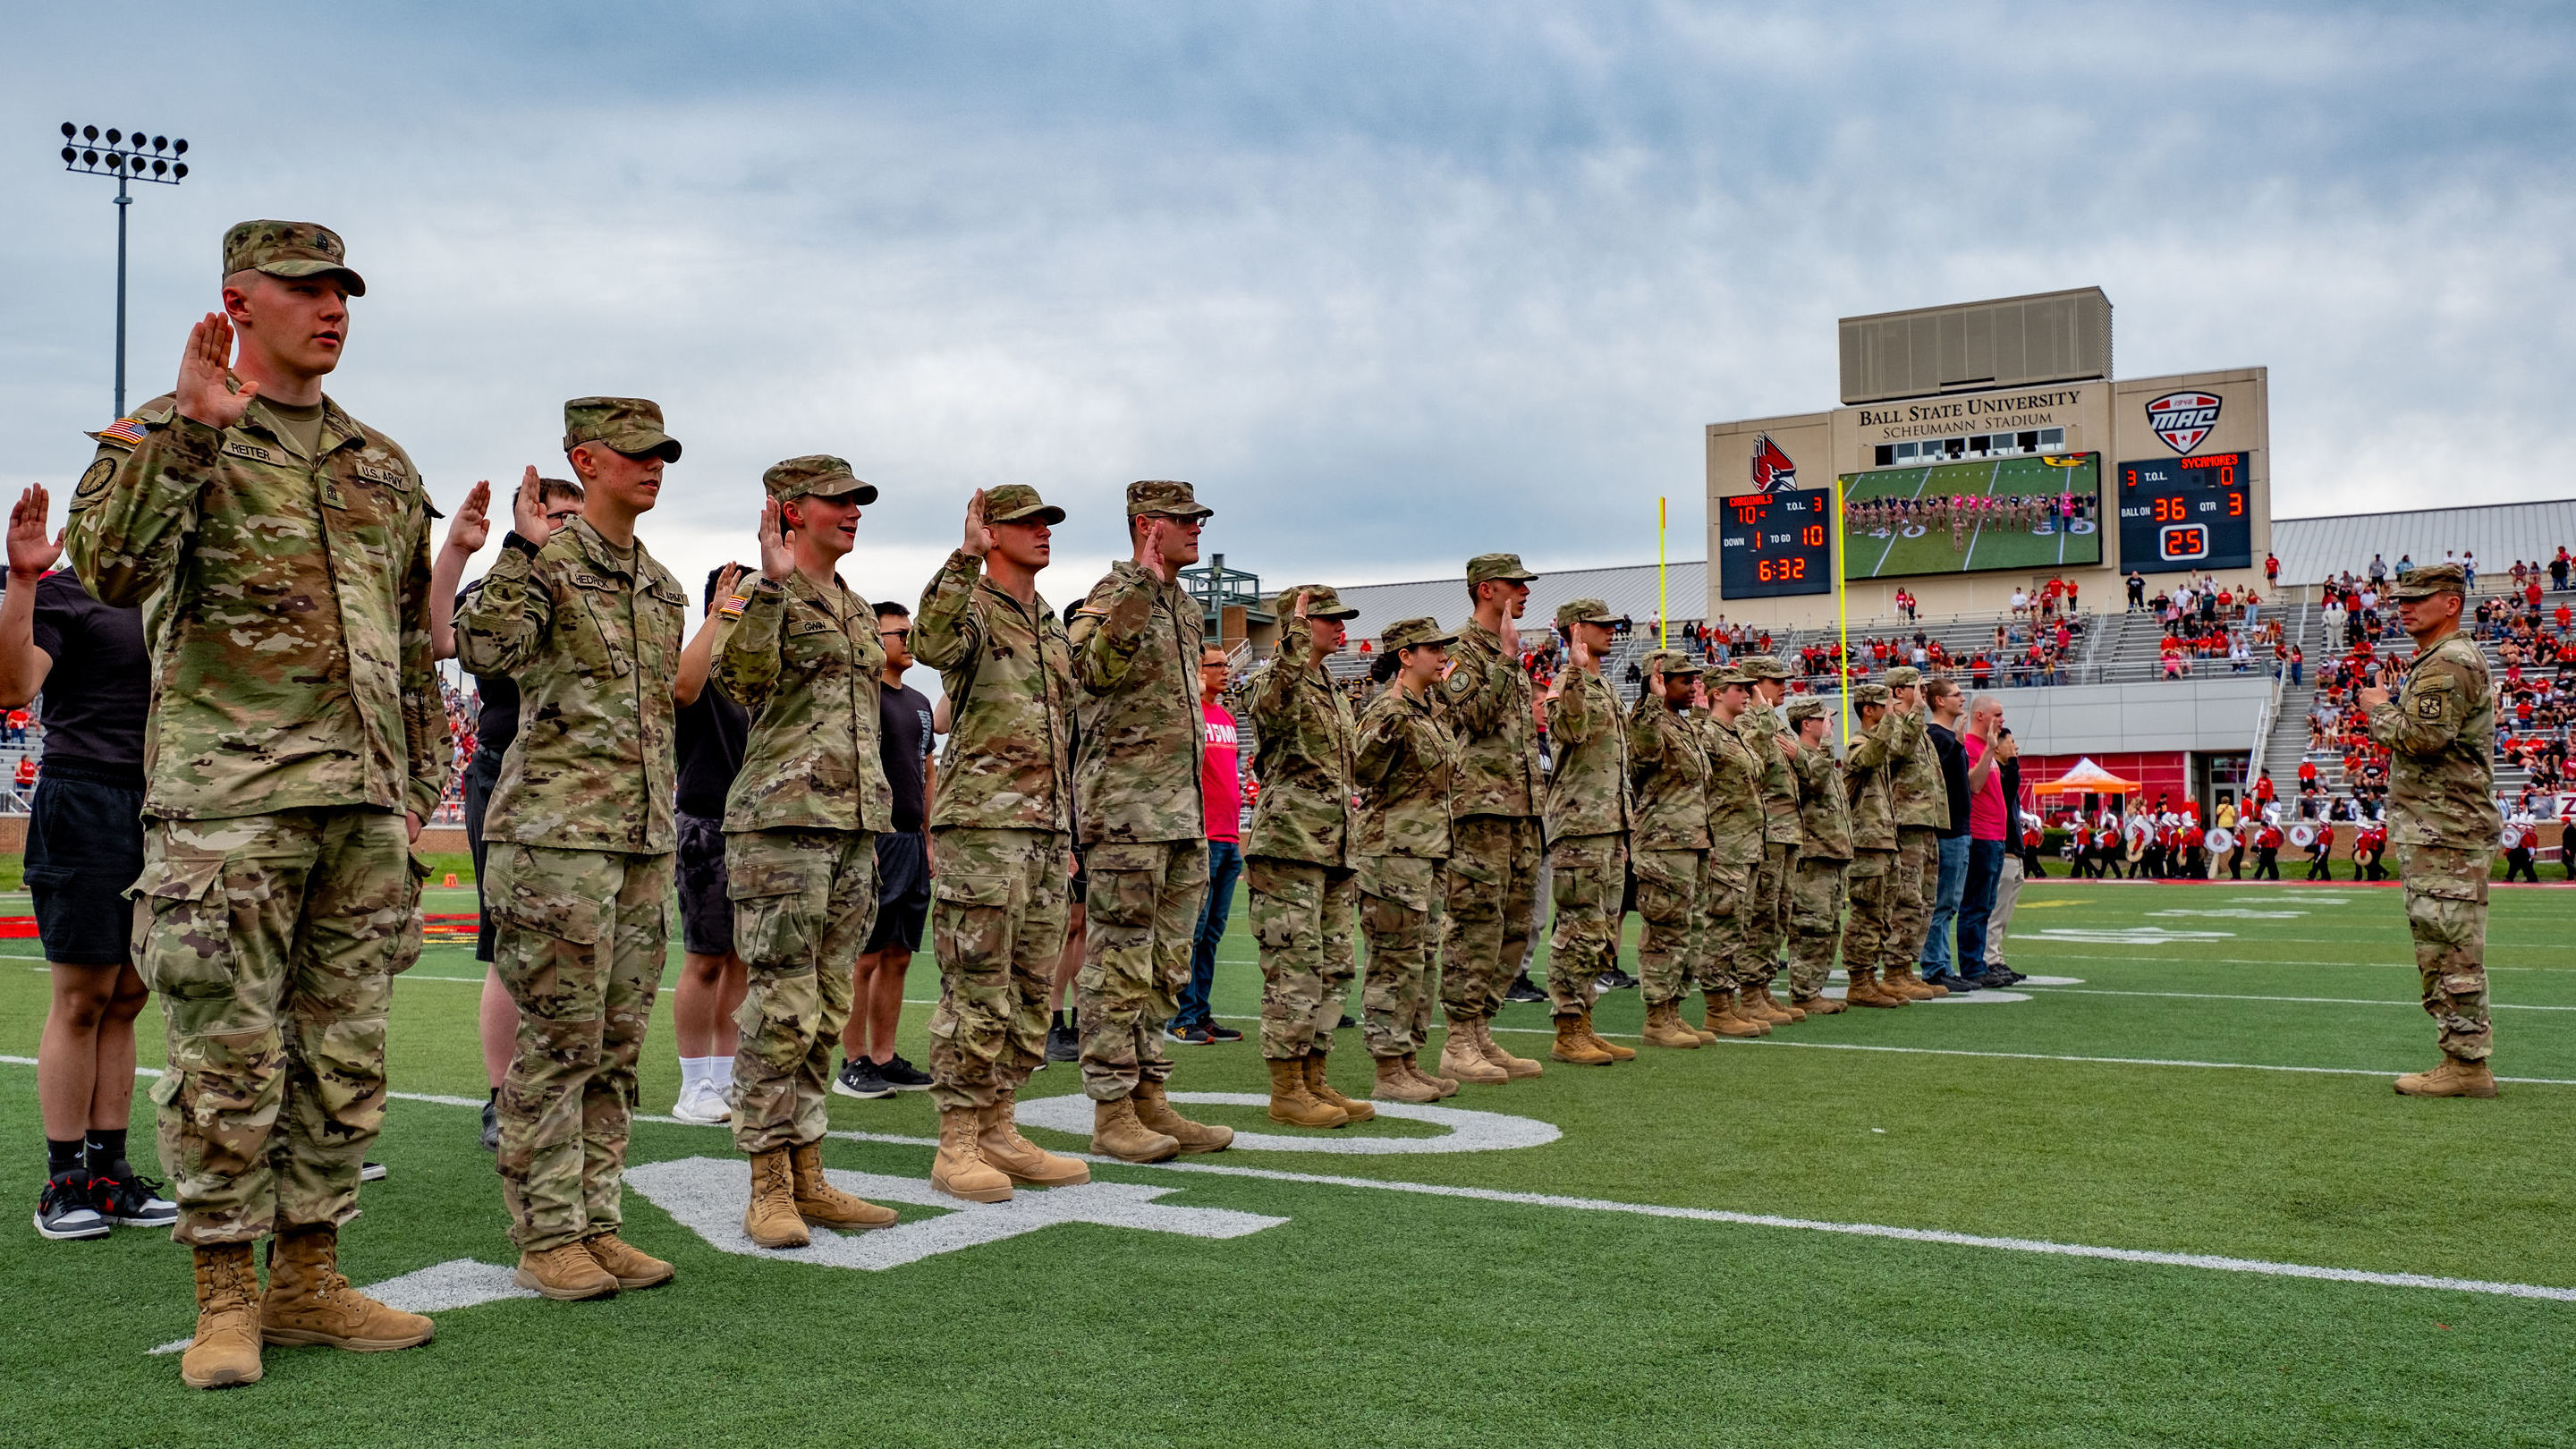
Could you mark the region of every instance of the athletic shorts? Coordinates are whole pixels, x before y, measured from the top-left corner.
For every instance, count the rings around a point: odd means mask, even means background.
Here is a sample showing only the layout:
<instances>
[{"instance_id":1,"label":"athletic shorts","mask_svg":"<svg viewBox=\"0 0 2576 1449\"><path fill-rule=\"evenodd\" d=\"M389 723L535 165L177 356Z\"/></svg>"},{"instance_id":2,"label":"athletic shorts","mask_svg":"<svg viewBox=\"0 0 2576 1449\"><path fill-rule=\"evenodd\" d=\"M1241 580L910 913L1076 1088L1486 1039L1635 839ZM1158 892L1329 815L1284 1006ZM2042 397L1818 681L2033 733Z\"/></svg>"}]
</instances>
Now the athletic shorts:
<instances>
[{"instance_id":1,"label":"athletic shorts","mask_svg":"<svg viewBox=\"0 0 2576 1449\"><path fill-rule=\"evenodd\" d=\"M725 837L718 819L678 813L676 817L677 835L676 885L682 920L684 950L691 954L718 956L734 951L734 929L732 907L727 888Z\"/></svg>"},{"instance_id":2,"label":"athletic shorts","mask_svg":"<svg viewBox=\"0 0 2576 1449\"><path fill-rule=\"evenodd\" d=\"M918 952L932 895L925 834L886 832L874 837L879 897L874 927L863 949L868 954L899 945L907 952Z\"/></svg>"},{"instance_id":3,"label":"athletic shorts","mask_svg":"<svg viewBox=\"0 0 2576 1449\"><path fill-rule=\"evenodd\" d=\"M137 880L143 868L142 788L115 780L111 770L85 769L68 759L47 766L35 789L25 847L24 871L46 960L67 965L115 967L131 959L134 906L121 894Z\"/></svg>"},{"instance_id":4,"label":"athletic shorts","mask_svg":"<svg viewBox=\"0 0 2576 1449\"><path fill-rule=\"evenodd\" d=\"M1074 869L1069 883L1070 901L1072 905L1085 905L1087 901L1087 848L1078 844L1073 847Z\"/></svg>"},{"instance_id":5,"label":"athletic shorts","mask_svg":"<svg viewBox=\"0 0 2576 1449\"><path fill-rule=\"evenodd\" d=\"M483 830L490 797L497 782L497 768L488 773L478 767L485 756L479 755L465 773L462 790L463 819L467 834L476 883L478 918L476 961L493 963L497 926L496 918L484 907L483 882L486 848Z\"/></svg>"}]
</instances>

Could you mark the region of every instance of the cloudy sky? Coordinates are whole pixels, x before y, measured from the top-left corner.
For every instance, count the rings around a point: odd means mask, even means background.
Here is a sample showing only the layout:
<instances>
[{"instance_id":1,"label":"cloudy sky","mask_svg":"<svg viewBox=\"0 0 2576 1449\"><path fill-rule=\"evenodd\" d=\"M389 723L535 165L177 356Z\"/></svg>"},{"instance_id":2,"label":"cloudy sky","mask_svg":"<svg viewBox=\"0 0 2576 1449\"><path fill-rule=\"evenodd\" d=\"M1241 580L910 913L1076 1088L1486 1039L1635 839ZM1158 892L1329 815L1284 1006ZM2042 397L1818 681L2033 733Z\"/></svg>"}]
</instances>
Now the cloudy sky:
<instances>
[{"instance_id":1,"label":"cloudy sky","mask_svg":"<svg viewBox=\"0 0 2576 1449\"><path fill-rule=\"evenodd\" d=\"M688 451L644 537L684 578L751 549L761 467L791 453L836 451L882 488L849 577L871 596L911 597L954 541L969 489L1016 480L1071 508L1046 591L1076 596L1121 545L1116 500L1129 478L1188 477L1218 511L1206 544L1274 584L1451 576L1469 553L1515 548L1539 569L1652 558L1655 496L1675 498L1674 557L1703 555L1701 425L1832 405L1836 316L2098 283L2115 302L2120 373L2268 364L2280 515L2567 495L2561 420L2576 377L2571 19L2550 5L1458 4L571 4L458 0L428 5L122 6L112 23L71 6L15 9L0 54L0 184L12 201L0 384L16 400L0 480L70 482L110 411L113 185L60 171L53 128L64 119L189 136L195 175L134 205L131 400L166 391L188 321L213 303L220 229L246 216L318 219L341 230L370 282L333 395L410 448L442 503L533 462L557 471L561 399L595 391L659 398Z\"/></svg>"}]
</instances>

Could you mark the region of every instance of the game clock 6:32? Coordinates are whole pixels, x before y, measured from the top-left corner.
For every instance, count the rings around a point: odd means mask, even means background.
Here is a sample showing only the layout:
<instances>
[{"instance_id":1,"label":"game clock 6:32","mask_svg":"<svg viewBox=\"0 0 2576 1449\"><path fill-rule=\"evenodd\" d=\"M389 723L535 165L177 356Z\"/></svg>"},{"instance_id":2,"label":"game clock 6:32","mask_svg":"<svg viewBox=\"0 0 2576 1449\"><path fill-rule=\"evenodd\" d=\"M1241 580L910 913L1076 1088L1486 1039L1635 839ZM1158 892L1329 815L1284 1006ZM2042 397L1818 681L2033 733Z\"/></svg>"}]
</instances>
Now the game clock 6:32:
<instances>
[{"instance_id":1,"label":"game clock 6:32","mask_svg":"<svg viewBox=\"0 0 2576 1449\"><path fill-rule=\"evenodd\" d=\"M2253 524L2246 454L2239 452L2120 463L2116 474L2121 568L2150 573L2251 567Z\"/></svg>"},{"instance_id":2,"label":"game clock 6:32","mask_svg":"<svg viewBox=\"0 0 2576 1449\"><path fill-rule=\"evenodd\" d=\"M1830 593L1832 588L1831 489L1812 489L1728 497L1719 501L1719 583L1722 598L1737 599Z\"/></svg>"}]
</instances>

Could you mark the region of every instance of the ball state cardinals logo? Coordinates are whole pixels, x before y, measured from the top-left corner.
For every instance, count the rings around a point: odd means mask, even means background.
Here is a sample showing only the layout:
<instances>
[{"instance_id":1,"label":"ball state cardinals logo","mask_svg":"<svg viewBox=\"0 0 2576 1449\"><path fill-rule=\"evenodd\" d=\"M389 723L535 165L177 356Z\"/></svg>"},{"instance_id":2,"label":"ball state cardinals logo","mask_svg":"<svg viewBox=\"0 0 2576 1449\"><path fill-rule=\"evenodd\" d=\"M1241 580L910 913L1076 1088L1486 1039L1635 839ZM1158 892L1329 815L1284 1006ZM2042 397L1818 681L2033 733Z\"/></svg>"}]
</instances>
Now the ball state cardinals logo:
<instances>
[{"instance_id":1,"label":"ball state cardinals logo","mask_svg":"<svg viewBox=\"0 0 2576 1449\"><path fill-rule=\"evenodd\" d=\"M2188 454L2210 435L2220 414L2221 399L2217 396L2195 391L2179 391L2161 396L2148 402L2146 408L2151 429L2179 454Z\"/></svg>"},{"instance_id":2,"label":"ball state cardinals logo","mask_svg":"<svg viewBox=\"0 0 2576 1449\"><path fill-rule=\"evenodd\" d=\"M1756 491L1766 493L1790 491L1796 487L1796 466L1791 458L1770 439L1767 434L1758 434L1753 446L1751 462L1751 482Z\"/></svg>"}]
</instances>

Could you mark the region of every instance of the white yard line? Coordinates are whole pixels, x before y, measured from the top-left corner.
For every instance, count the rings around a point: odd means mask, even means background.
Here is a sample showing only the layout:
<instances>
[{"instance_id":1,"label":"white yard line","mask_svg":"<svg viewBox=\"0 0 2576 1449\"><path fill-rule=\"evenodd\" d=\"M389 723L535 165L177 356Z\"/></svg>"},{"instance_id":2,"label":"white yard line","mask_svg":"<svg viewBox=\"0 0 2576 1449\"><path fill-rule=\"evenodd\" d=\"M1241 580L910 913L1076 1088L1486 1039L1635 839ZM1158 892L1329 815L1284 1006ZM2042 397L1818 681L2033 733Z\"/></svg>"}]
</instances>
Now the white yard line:
<instances>
[{"instance_id":1,"label":"white yard line","mask_svg":"<svg viewBox=\"0 0 2576 1449\"><path fill-rule=\"evenodd\" d=\"M1968 1057L1976 1058L2197 1069L2213 1069L2394 1078L2404 1069L2364 1069L2221 1062L2184 1059L2147 1059L2104 1056L1991 1051L1773 1039L1747 1040L1721 1038L1716 1045L1764 1049L1789 1048ZM2496 1081L2530 1085L2576 1085L2576 1079L2497 1076ZM1495 1032L1536 1035L1553 1033L1548 1029L1496 1027ZM1628 1033L1599 1033L1606 1036L1636 1036Z\"/></svg>"},{"instance_id":2,"label":"white yard line","mask_svg":"<svg viewBox=\"0 0 2576 1449\"><path fill-rule=\"evenodd\" d=\"M2396 1006L2421 1009L2421 1002L2412 1000L2368 999L2243 994L2046 987L2032 986L2031 991L2044 994L2084 994L2088 995L2294 1003ZM2537 1010L2576 1011L2576 1005L2552 1005L2491 1002L2489 1010Z\"/></svg>"}]
</instances>

